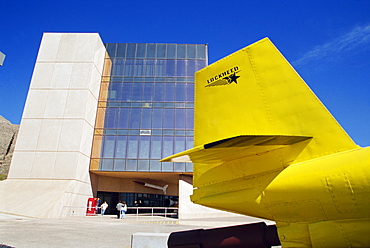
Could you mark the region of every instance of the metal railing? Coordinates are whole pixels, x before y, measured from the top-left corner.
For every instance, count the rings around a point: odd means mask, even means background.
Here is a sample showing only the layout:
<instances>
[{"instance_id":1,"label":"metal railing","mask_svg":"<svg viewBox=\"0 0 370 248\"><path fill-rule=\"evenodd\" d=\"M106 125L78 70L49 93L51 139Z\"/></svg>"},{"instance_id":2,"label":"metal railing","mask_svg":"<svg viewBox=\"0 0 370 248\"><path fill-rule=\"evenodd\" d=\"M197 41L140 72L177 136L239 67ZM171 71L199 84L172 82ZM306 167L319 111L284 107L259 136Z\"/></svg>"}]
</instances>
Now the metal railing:
<instances>
[{"instance_id":1,"label":"metal railing","mask_svg":"<svg viewBox=\"0 0 370 248\"><path fill-rule=\"evenodd\" d=\"M156 216L173 217L177 217L178 213L178 207L128 207L128 211L127 211L126 215L135 215L136 217L143 216ZM95 207L75 206L63 206L62 209L61 217L74 216L78 216L82 217L87 215L87 210L90 209L95 209L97 210L101 208L99 207ZM96 215L100 215L101 217L101 214L94 214ZM129 210L134 210L132 211Z\"/></svg>"},{"instance_id":2,"label":"metal railing","mask_svg":"<svg viewBox=\"0 0 370 248\"><path fill-rule=\"evenodd\" d=\"M178 215L178 207L128 207L128 210L135 210L135 215L138 216L162 216L166 217L170 216L174 217ZM133 214L128 212L128 213L125 214Z\"/></svg>"}]
</instances>

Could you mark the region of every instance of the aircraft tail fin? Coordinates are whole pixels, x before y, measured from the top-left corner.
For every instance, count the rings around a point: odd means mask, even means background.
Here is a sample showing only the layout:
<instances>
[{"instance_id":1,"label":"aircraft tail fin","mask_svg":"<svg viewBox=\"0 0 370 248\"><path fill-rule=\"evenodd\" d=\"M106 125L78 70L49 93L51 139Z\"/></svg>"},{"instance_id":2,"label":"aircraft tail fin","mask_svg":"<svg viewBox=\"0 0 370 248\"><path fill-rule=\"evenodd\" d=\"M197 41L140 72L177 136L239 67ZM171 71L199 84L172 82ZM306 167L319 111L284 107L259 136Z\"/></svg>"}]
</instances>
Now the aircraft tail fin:
<instances>
[{"instance_id":1,"label":"aircraft tail fin","mask_svg":"<svg viewBox=\"0 0 370 248\"><path fill-rule=\"evenodd\" d=\"M232 54L197 72L195 86L195 146L201 145L241 135L270 136L287 136L312 137L311 141L297 157L297 162L351 149L358 148L355 144L334 118L268 38L265 38Z\"/></svg>"}]
</instances>

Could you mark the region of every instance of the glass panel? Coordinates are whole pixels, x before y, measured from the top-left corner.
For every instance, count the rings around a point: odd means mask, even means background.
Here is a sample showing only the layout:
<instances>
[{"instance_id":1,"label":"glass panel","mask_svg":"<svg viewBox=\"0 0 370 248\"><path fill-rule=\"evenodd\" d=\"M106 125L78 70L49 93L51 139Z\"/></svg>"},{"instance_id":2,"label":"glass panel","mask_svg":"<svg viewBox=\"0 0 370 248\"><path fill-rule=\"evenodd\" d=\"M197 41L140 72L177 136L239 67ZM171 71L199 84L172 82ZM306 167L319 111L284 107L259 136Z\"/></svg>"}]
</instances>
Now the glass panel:
<instances>
[{"instance_id":1,"label":"glass panel","mask_svg":"<svg viewBox=\"0 0 370 248\"><path fill-rule=\"evenodd\" d=\"M102 159L101 162L100 170L105 171L112 171L113 169L113 161L115 160L111 159Z\"/></svg>"},{"instance_id":2,"label":"glass panel","mask_svg":"<svg viewBox=\"0 0 370 248\"><path fill-rule=\"evenodd\" d=\"M106 111L105 127L106 128L116 128L117 123L118 109L119 108L107 108Z\"/></svg>"},{"instance_id":3,"label":"glass panel","mask_svg":"<svg viewBox=\"0 0 370 248\"><path fill-rule=\"evenodd\" d=\"M173 163L163 162L162 165L162 171L169 172L173 172Z\"/></svg>"},{"instance_id":4,"label":"glass panel","mask_svg":"<svg viewBox=\"0 0 370 248\"><path fill-rule=\"evenodd\" d=\"M145 58L146 46L146 44L137 44L137 51L136 58Z\"/></svg>"},{"instance_id":5,"label":"glass panel","mask_svg":"<svg viewBox=\"0 0 370 248\"><path fill-rule=\"evenodd\" d=\"M135 135L136 136L140 134L140 130L138 129L130 129L129 131L129 135Z\"/></svg>"},{"instance_id":6,"label":"glass panel","mask_svg":"<svg viewBox=\"0 0 370 248\"><path fill-rule=\"evenodd\" d=\"M206 58L206 46L204 45L197 45L197 58L204 59Z\"/></svg>"},{"instance_id":7,"label":"glass panel","mask_svg":"<svg viewBox=\"0 0 370 248\"><path fill-rule=\"evenodd\" d=\"M153 109L153 119L152 128L155 129L162 129L163 121L163 109Z\"/></svg>"},{"instance_id":8,"label":"glass panel","mask_svg":"<svg viewBox=\"0 0 370 248\"><path fill-rule=\"evenodd\" d=\"M175 136L185 136L186 134L185 130L176 130L175 132Z\"/></svg>"},{"instance_id":9,"label":"glass panel","mask_svg":"<svg viewBox=\"0 0 370 248\"><path fill-rule=\"evenodd\" d=\"M139 160L138 163L138 171L149 171L149 160Z\"/></svg>"},{"instance_id":10,"label":"glass panel","mask_svg":"<svg viewBox=\"0 0 370 248\"><path fill-rule=\"evenodd\" d=\"M150 158L153 159L161 159L162 141L162 137L158 136L152 136L151 141L151 149Z\"/></svg>"},{"instance_id":11,"label":"glass panel","mask_svg":"<svg viewBox=\"0 0 370 248\"><path fill-rule=\"evenodd\" d=\"M126 156L126 150L127 136L117 136L115 151L115 158L125 158Z\"/></svg>"},{"instance_id":12,"label":"glass panel","mask_svg":"<svg viewBox=\"0 0 370 248\"><path fill-rule=\"evenodd\" d=\"M174 129L174 109L164 109L164 126L163 124L164 129Z\"/></svg>"},{"instance_id":13,"label":"glass panel","mask_svg":"<svg viewBox=\"0 0 370 248\"><path fill-rule=\"evenodd\" d=\"M143 101L147 102L151 102L153 98L153 90L154 84L152 83L145 83L144 86Z\"/></svg>"},{"instance_id":14,"label":"glass panel","mask_svg":"<svg viewBox=\"0 0 370 248\"><path fill-rule=\"evenodd\" d=\"M197 60L196 62L196 66L195 70L197 71L205 67L206 65L206 61L204 60Z\"/></svg>"},{"instance_id":15,"label":"glass panel","mask_svg":"<svg viewBox=\"0 0 370 248\"><path fill-rule=\"evenodd\" d=\"M178 129L185 129L185 109L176 109L175 114L176 112L175 121L175 128Z\"/></svg>"},{"instance_id":16,"label":"glass panel","mask_svg":"<svg viewBox=\"0 0 370 248\"><path fill-rule=\"evenodd\" d=\"M124 67L124 60L120 59L114 59L113 62L114 62L113 65L112 75L115 76L121 76L123 75Z\"/></svg>"},{"instance_id":17,"label":"glass panel","mask_svg":"<svg viewBox=\"0 0 370 248\"><path fill-rule=\"evenodd\" d=\"M165 96L164 101L168 101L173 102L174 100L174 83L166 83L165 86L166 87L165 92Z\"/></svg>"},{"instance_id":18,"label":"glass panel","mask_svg":"<svg viewBox=\"0 0 370 248\"><path fill-rule=\"evenodd\" d=\"M178 102L184 102L186 98L185 96L186 94L185 88L186 84L182 83L177 83L176 86L175 91L176 89L175 101Z\"/></svg>"},{"instance_id":19,"label":"glass panel","mask_svg":"<svg viewBox=\"0 0 370 248\"><path fill-rule=\"evenodd\" d=\"M164 101L164 83L155 83L154 86L154 101Z\"/></svg>"},{"instance_id":20,"label":"glass panel","mask_svg":"<svg viewBox=\"0 0 370 248\"><path fill-rule=\"evenodd\" d=\"M164 104L164 108L174 108L175 107L175 103L173 102L167 102L165 103Z\"/></svg>"},{"instance_id":21,"label":"glass panel","mask_svg":"<svg viewBox=\"0 0 370 248\"><path fill-rule=\"evenodd\" d=\"M175 108L185 108L186 107L186 103L184 102L176 102L175 104Z\"/></svg>"},{"instance_id":22,"label":"glass panel","mask_svg":"<svg viewBox=\"0 0 370 248\"><path fill-rule=\"evenodd\" d=\"M143 83L134 83L133 86L133 91L132 100L135 101L141 101L142 99L143 87Z\"/></svg>"},{"instance_id":23,"label":"glass panel","mask_svg":"<svg viewBox=\"0 0 370 248\"><path fill-rule=\"evenodd\" d=\"M149 158L150 144L150 136L141 136L140 139L139 156L139 158Z\"/></svg>"},{"instance_id":24,"label":"glass panel","mask_svg":"<svg viewBox=\"0 0 370 248\"><path fill-rule=\"evenodd\" d=\"M132 104L131 102L131 107L137 107L137 108L142 106L142 103L138 102L133 102Z\"/></svg>"},{"instance_id":25,"label":"glass panel","mask_svg":"<svg viewBox=\"0 0 370 248\"><path fill-rule=\"evenodd\" d=\"M127 44L127 50L126 54L127 52L126 57L129 58L135 58L136 48L136 44L134 43L129 43L131 44Z\"/></svg>"},{"instance_id":26,"label":"glass panel","mask_svg":"<svg viewBox=\"0 0 370 248\"><path fill-rule=\"evenodd\" d=\"M168 136L164 136L163 139L163 143L162 158L164 158L170 156L174 154L173 149L174 144L173 143L173 137Z\"/></svg>"},{"instance_id":27,"label":"glass panel","mask_svg":"<svg viewBox=\"0 0 370 248\"><path fill-rule=\"evenodd\" d=\"M127 108L120 108L119 111L119 117L118 124L118 128L122 129L126 129L128 128L129 114L129 109Z\"/></svg>"},{"instance_id":28,"label":"glass panel","mask_svg":"<svg viewBox=\"0 0 370 248\"><path fill-rule=\"evenodd\" d=\"M102 157L105 158L114 158L114 154L115 138L114 136L105 136L103 146L103 152Z\"/></svg>"},{"instance_id":29,"label":"glass panel","mask_svg":"<svg viewBox=\"0 0 370 248\"><path fill-rule=\"evenodd\" d=\"M107 107L119 107L120 105L120 103L111 101L112 102L107 102Z\"/></svg>"},{"instance_id":30,"label":"glass panel","mask_svg":"<svg viewBox=\"0 0 370 248\"><path fill-rule=\"evenodd\" d=\"M165 74L165 60L158 60L155 62L156 66L155 69L156 67L155 76L158 77L163 77Z\"/></svg>"},{"instance_id":31,"label":"glass panel","mask_svg":"<svg viewBox=\"0 0 370 248\"><path fill-rule=\"evenodd\" d=\"M172 44L167 44L167 58L171 59L175 59L176 57L176 45Z\"/></svg>"},{"instance_id":32,"label":"glass panel","mask_svg":"<svg viewBox=\"0 0 370 248\"><path fill-rule=\"evenodd\" d=\"M121 97L122 101L130 101L132 97L131 94L132 94L132 90L133 84L131 83L123 83L122 90L122 95Z\"/></svg>"},{"instance_id":33,"label":"glass panel","mask_svg":"<svg viewBox=\"0 0 370 248\"><path fill-rule=\"evenodd\" d=\"M193 102L194 100L194 84L192 83L187 83L186 86L186 101L188 101L189 103L189 101Z\"/></svg>"},{"instance_id":34,"label":"glass panel","mask_svg":"<svg viewBox=\"0 0 370 248\"><path fill-rule=\"evenodd\" d=\"M156 46L155 44L147 44L147 53L146 58L155 58Z\"/></svg>"},{"instance_id":35,"label":"glass panel","mask_svg":"<svg viewBox=\"0 0 370 248\"><path fill-rule=\"evenodd\" d=\"M174 171L177 172L185 172L185 163L174 163Z\"/></svg>"},{"instance_id":36,"label":"glass panel","mask_svg":"<svg viewBox=\"0 0 370 248\"><path fill-rule=\"evenodd\" d=\"M195 67L195 62L197 61L193 60L188 60L187 63L187 76L194 77L194 73L196 72Z\"/></svg>"},{"instance_id":37,"label":"glass panel","mask_svg":"<svg viewBox=\"0 0 370 248\"><path fill-rule=\"evenodd\" d=\"M179 153L186 150L185 147L185 137L175 137L175 148L174 153L176 153L174 154Z\"/></svg>"},{"instance_id":38,"label":"glass panel","mask_svg":"<svg viewBox=\"0 0 370 248\"><path fill-rule=\"evenodd\" d=\"M194 137L194 131L192 130L186 130L186 136L189 136Z\"/></svg>"},{"instance_id":39,"label":"glass panel","mask_svg":"<svg viewBox=\"0 0 370 248\"><path fill-rule=\"evenodd\" d=\"M124 76L127 77L131 77L133 76L134 60L126 60L125 63L124 72Z\"/></svg>"},{"instance_id":40,"label":"glass panel","mask_svg":"<svg viewBox=\"0 0 370 248\"><path fill-rule=\"evenodd\" d=\"M150 160L150 171L161 171L161 162L154 160Z\"/></svg>"},{"instance_id":41,"label":"glass panel","mask_svg":"<svg viewBox=\"0 0 370 248\"><path fill-rule=\"evenodd\" d=\"M179 76L185 76L186 74L186 61L184 60L178 60L177 63L177 68L176 75Z\"/></svg>"},{"instance_id":42,"label":"glass panel","mask_svg":"<svg viewBox=\"0 0 370 248\"><path fill-rule=\"evenodd\" d=\"M116 131L114 128L113 130L111 129L112 130L107 129L103 131L103 134L110 135L116 135Z\"/></svg>"},{"instance_id":43,"label":"glass panel","mask_svg":"<svg viewBox=\"0 0 370 248\"><path fill-rule=\"evenodd\" d=\"M172 130L167 129L165 130L163 130L163 135L170 136L174 136L174 130L170 129Z\"/></svg>"},{"instance_id":44,"label":"glass panel","mask_svg":"<svg viewBox=\"0 0 370 248\"><path fill-rule=\"evenodd\" d=\"M128 139L128 145L127 154L127 158L137 158L138 156L138 141L136 136L129 136Z\"/></svg>"},{"instance_id":45,"label":"glass panel","mask_svg":"<svg viewBox=\"0 0 370 248\"><path fill-rule=\"evenodd\" d=\"M126 163L126 171L137 171L137 160L127 160Z\"/></svg>"},{"instance_id":46,"label":"glass panel","mask_svg":"<svg viewBox=\"0 0 370 248\"><path fill-rule=\"evenodd\" d=\"M129 77L127 78L128 77L122 79L124 80L121 81L126 82L132 82L133 80L134 79Z\"/></svg>"},{"instance_id":47,"label":"glass panel","mask_svg":"<svg viewBox=\"0 0 370 248\"><path fill-rule=\"evenodd\" d=\"M137 129L139 129L140 119L140 109L138 108L132 108L131 111L130 124L130 128Z\"/></svg>"},{"instance_id":48,"label":"glass panel","mask_svg":"<svg viewBox=\"0 0 370 248\"><path fill-rule=\"evenodd\" d=\"M194 45L187 45L187 58L190 59L195 59L196 57L196 46Z\"/></svg>"},{"instance_id":49,"label":"glass panel","mask_svg":"<svg viewBox=\"0 0 370 248\"><path fill-rule=\"evenodd\" d=\"M165 103L158 102L154 102L153 105L153 107L158 108L163 108L164 104Z\"/></svg>"},{"instance_id":50,"label":"glass panel","mask_svg":"<svg viewBox=\"0 0 370 248\"><path fill-rule=\"evenodd\" d=\"M118 159L114 160L114 171L125 171L125 160L123 159Z\"/></svg>"},{"instance_id":51,"label":"glass panel","mask_svg":"<svg viewBox=\"0 0 370 248\"><path fill-rule=\"evenodd\" d=\"M117 52L116 57L119 58L125 58L126 50L126 43L121 43L117 45Z\"/></svg>"},{"instance_id":52,"label":"glass panel","mask_svg":"<svg viewBox=\"0 0 370 248\"><path fill-rule=\"evenodd\" d=\"M110 101L114 101L119 100L121 99L121 95L122 85L121 83L113 83L109 84L111 85L109 92L109 96L108 100Z\"/></svg>"},{"instance_id":53,"label":"glass panel","mask_svg":"<svg viewBox=\"0 0 370 248\"><path fill-rule=\"evenodd\" d=\"M120 135L128 135L128 130L126 129L122 130L117 130L117 134Z\"/></svg>"},{"instance_id":54,"label":"glass panel","mask_svg":"<svg viewBox=\"0 0 370 248\"><path fill-rule=\"evenodd\" d=\"M144 72L144 61L142 60L135 60L134 71L134 76L137 77L142 77Z\"/></svg>"},{"instance_id":55,"label":"glass panel","mask_svg":"<svg viewBox=\"0 0 370 248\"><path fill-rule=\"evenodd\" d=\"M157 56L155 57L160 58L165 58L166 50L166 45L164 44L158 44L157 47Z\"/></svg>"},{"instance_id":56,"label":"glass panel","mask_svg":"<svg viewBox=\"0 0 370 248\"><path fill-rule=\"evenodd\" d=\"M143 82L146 80L142 77L134 77L133 80L135 82Z\"/></svg>"},{"instance_id":57,"label":"glass panel","mask_svg":"<svg viewBox=\"0 0 370 248\"><path fill-rule=\"evenodd\" d=\"M186 45L177 45L177 59L185 59L186 49Z\"/></svg>"},{"instance_id":58,"label":"glass panel","mask_svg":"<svg viewBox=\"0 0 370 248\"><path fill-rule=\"evenodd\" d=\"M116 47L116 43L108 43L107 45L107 49L106 47L108 53L110 57L110 58L115 57Z\"/></svg>"},{"instance_id":59,"label":"glass panel","mask_svg":"<svg viewBox=\"0 0 370 248\"><path fill-rule=\"evenodd\" d=\"M154 103L148 102L143 102L141 105L142 108L151 108L153 104Z\"/></svg>"},{"instance_id":60,"label":"glass panel","mask_svg":"<svg viewBox=\"0 0 370 248\"><path fill-rule=\"evenodd\" d=\"M150 129L151 127L151 119L152 109L144 109L146 108L142 109L141 114L141 122L140 129Z\"/></svg>"},{"instance_id":61,"label":"glass panel","mask_svg":"<svg viewBox=\"0 0 370 248\"><path fill-rule=\"evenodd\" d=\"M194 147L194 140L193 136L188 136L190 137L186 137L186 147L185 151L186 150L190 149Z\"/></svg>"},{"instance_id":62,"label":"glass panel","mask_svg":"<svg viewBox=\"0 0 370 248\"><path fill-rule=\"evenodd\" d=\"M167 60L166 63L166 76L175 76L175 60Z\"/></svg>"},{"instance_id":63,"label":"glass panel","mask_svg":"<svg viewBox=\"0 0 370 248\"><path fill-rule=\"evenodd\" d=\"M154 135L161 136L162 134L162 130L161 129L159 130L152 130L152 135Z\"/></svg>"},{"instance_id":64,"label":"glass panel","mask_svg":"<svg viewBox=\"0 0 370 248\"><path fill-rule=\"evenodd\" d=\"M186 172L193 172L193 164L191 163L185 163L186 168Z\"/></svg>"},{"instance_id":65,"label":"glass panel","mask_svg":"<svg viewBox=\"0 0 370 248\"><path fill-rule=\"evenodd\" d=\"M186 108L194 108L194 103L192 102L186 102Z\"/></svg>"},{"instance_id":66,"label":"glass panel","mask_svg":"<svg viewBox=\"0 0 370 248\"><path fill-rule=\"evenodd\" d=\"M194 109L186 109L186 129L193 129L194 123Z\"/></svg>"},{"instance_id":67,"label":"glass panel","mask_svg":"<svg viewBox=\"0 0 370 248\"><path fill-rule=\"evenodd\" d=\"M144 76L147 77L152 77L154 76L155 68L155 61L153 60L146 60L146 67Z\"/></svg>"}]
</instances>

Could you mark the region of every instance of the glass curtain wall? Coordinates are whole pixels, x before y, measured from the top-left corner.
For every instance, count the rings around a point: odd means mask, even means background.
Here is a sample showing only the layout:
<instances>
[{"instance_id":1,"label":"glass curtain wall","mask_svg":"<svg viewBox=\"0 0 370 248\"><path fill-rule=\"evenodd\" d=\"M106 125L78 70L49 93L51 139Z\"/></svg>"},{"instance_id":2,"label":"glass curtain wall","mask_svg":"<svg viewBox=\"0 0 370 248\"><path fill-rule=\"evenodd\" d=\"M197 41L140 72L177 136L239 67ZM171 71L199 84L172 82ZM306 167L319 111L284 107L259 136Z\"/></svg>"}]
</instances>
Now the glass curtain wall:
<instances>
[{"instance_id":1,"label":"glass curtain wall","mask_svg":"<svg viewBox=\"0 0 370 248\"><path fill-rule=\"evenodd\" d=\"M184 172L192 172L192 164L178 163L162 163L157 160L193 147L194 85L194 73L207 65L207 45L183 44L112 43L107 43L106 47L107 51L104 75L102 81L98 112L95 130L91 165L90 170L107 171Z\"/></svg>"}]
</instances>

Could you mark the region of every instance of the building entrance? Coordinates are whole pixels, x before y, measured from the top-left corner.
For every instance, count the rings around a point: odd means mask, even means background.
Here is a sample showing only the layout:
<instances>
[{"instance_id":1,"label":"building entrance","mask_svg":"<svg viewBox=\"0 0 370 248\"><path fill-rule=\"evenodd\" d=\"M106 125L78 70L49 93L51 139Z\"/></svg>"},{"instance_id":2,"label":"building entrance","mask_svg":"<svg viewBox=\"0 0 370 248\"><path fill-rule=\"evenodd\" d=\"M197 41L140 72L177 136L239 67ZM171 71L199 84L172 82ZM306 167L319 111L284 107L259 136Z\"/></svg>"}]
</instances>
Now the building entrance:
<instances>
[{"instance_id":1,"label":"building entrance","mask_svg":"<svg viewBox=\"0 0 370 248\"><path fill-rule=\"evenodd\" d=\"M97 196L102 204L105 200L109 206L107 210L106 209L106 214L116 214L116 204L120 201L126 202L128 207L178 207L178 196L165 195L159 194L135 193L128 193L108 192L98 191ZM127 213L135 213L137 209L129 209Z\"/></svg>"}]
</instances>

